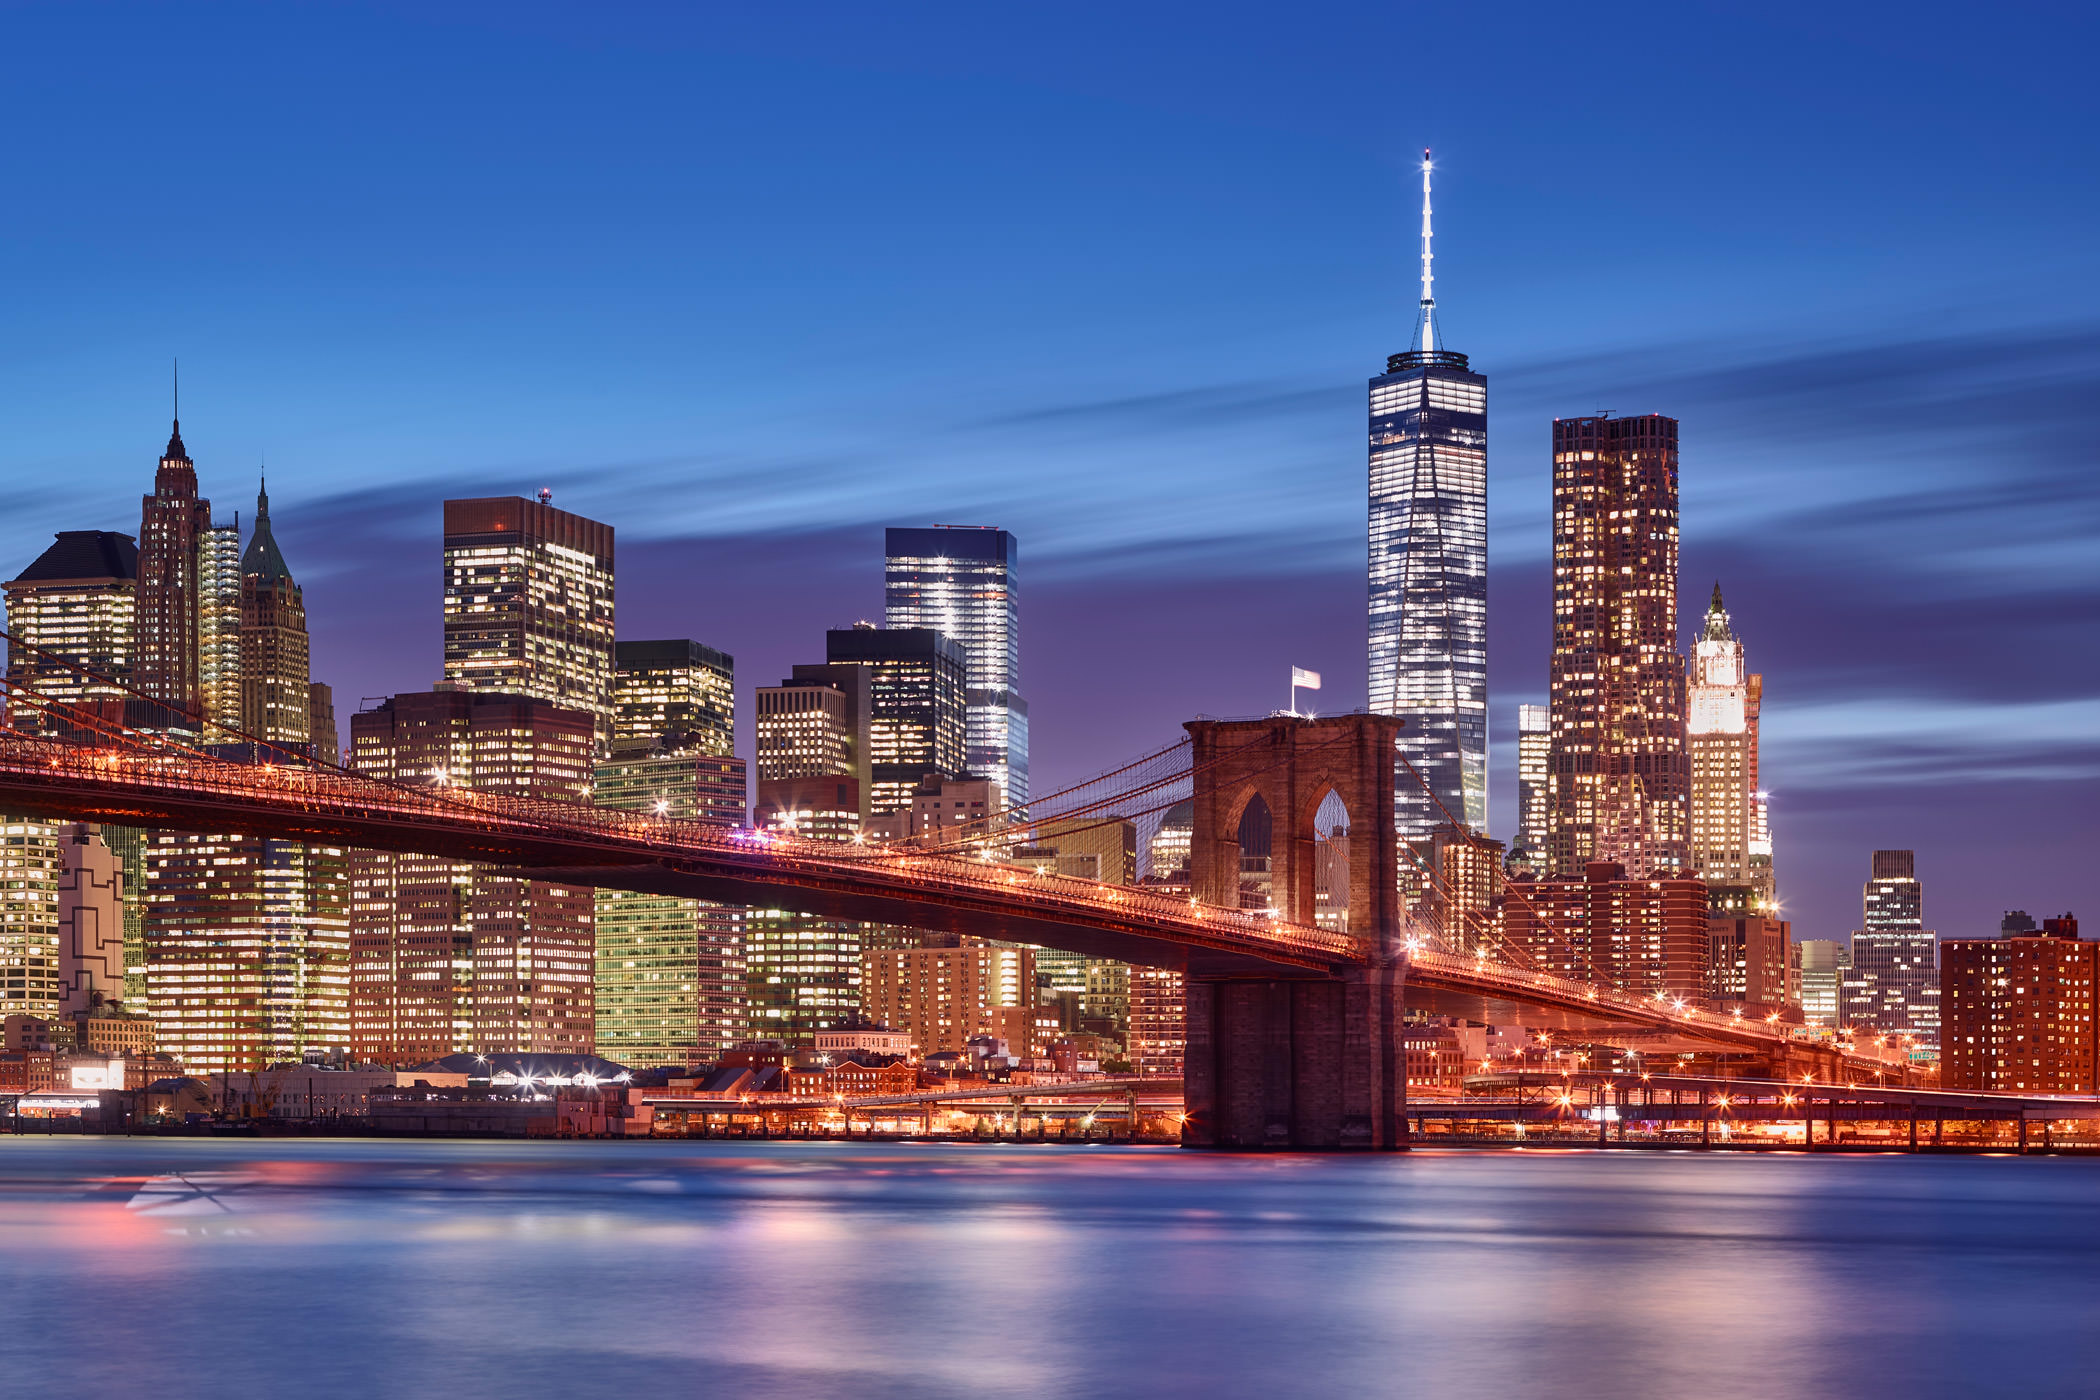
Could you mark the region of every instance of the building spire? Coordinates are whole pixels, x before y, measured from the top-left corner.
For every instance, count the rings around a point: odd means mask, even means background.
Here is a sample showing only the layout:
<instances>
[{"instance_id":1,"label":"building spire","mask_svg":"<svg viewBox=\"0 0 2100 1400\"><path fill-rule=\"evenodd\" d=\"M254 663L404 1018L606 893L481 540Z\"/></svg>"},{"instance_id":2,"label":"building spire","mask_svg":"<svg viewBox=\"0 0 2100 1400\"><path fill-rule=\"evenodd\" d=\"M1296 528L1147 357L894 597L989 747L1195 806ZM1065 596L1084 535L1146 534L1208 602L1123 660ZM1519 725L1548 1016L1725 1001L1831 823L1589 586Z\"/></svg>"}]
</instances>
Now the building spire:
<instances>
[{"instance_id":1,"label":"building spire","mask_svg":"<svg viewBox=\"0 0 2100 1400\"><path fill-rule=\"evenodd\" d=\"M1423 204L1421 230L1421 288L1418 333L1419 349L1425 353L1434 352L1436 337L1432 237L1431 174L1433 168L1429 149L1424 148L1421 165Z\"/></svg>"},{"instance_id":2,"label":"building spire","mask_svg":"<svg viewBox=\"0 0 2100 1400\"><path fill-rule=\"evenodd\" d=\"M1725 609L1720 584L1716 581L1706 618L1705 638L1712 640L1723 641L1732 640L1728 614Z\"/></svg>"}]
</instances>

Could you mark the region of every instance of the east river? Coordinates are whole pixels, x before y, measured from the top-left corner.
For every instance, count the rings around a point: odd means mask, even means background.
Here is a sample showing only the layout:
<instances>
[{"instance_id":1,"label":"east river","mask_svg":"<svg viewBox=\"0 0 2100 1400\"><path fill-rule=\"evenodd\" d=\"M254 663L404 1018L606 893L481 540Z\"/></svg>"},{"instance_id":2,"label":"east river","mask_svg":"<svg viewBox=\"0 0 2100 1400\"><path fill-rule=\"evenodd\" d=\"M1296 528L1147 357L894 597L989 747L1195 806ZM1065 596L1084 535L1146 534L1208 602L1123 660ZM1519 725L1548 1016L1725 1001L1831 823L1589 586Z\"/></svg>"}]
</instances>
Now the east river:
<instances>
[{"instance_id":1,"label":"east river","mask_svg":"<svg viewBox=\"0 0 2100 1400\"><path fill-rule=\"evenodd\" d=\"M943 1397L1069 1396L1904 1397L2100 1395L2100 1160L1431 1150L1403 1157L1228 1157L1149 1148L741 1143L544 1144L0 1138L0 1382L9 1396L507 1400L560 1396Z\"/></svg>"}]
</instances>

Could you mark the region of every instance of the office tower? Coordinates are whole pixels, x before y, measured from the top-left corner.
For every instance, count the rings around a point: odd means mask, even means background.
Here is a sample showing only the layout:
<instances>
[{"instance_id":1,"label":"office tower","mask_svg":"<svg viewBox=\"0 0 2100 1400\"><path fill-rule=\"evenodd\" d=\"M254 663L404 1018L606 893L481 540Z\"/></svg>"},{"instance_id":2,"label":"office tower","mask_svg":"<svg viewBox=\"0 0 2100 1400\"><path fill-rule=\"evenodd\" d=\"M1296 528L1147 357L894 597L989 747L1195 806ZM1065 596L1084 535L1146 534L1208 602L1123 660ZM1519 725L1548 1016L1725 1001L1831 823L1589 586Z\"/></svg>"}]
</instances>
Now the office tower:
<instances>
[{"instance_id":1,"label":"office tower","mask_svg":"<svg viewBox=\"0 0 2100 1400\"><path fill-rule=\"evenodd\" d=\"M353 862L352 938L354 971L352 1033L357 1059L409 1066L456 1052L590 1053L593 1038L594 894L588 888L518 877L497 868L442 857L359 851ZM352 716L350 768L387 780L565 801L589 799L597 716L534 698L453 690L399 695Z\"/></svg>"},{"instance_id":2,"label":"office tower","mask_svg":"<svg viewBox=\"0 0 2100 1400\"><path fill-rule=\"evenodd\" d=\"M87 718L64 719L27 697L33 695L115 723L122 723L125 695L118 685L85 677L77 666L122 683L132 680L136 655L136 601L139 554L130 536L107 531L65 531L5 588L8 630L28 645L7 648L7 722L11 728L34 732L58 732Z\"/></svg>"},{"instance_id":3,"label":"office tower","mask_svg":"<svg viewBox=\"0 0 2100 1400\"><path fill-rule=\"evenodd\" d=\"M102 839L98 825L76 821L61 825L58 834L60 866L57 900L58 1016L69 1021L125 1000L125 976L122 874L117 856Z\"/></svg>"},{"instance_id":4,"label":"office tower","mask_svg":"<svg viewBox=\"0 0 2100 1400\"><path fill-rule=\"evenodd\" d=\"M551 492L536 501L513 497L449 500L444 503L444 681L466 691L531 697L592 715L599 745L609 743L613 732L614 620L614 528L550 506Z\"/></svg>"},{"instance_id":5,"label":"office tower","mask_svg":"<svg viewBox=\"0 0 2100 1400\"><path fill-rule=\"evenodd\" d=\"M1503 843L1474 834L1470 830L1447 823L1434 829L1428 841L1415 843L1416 857L1433 876L1417 909L1419 926L1435 933L1440 947L1451 952L1473 952L1491 941L1493 911L1504 888Z\"/></svg>"},{"instance_id":6,"label":"office tower","mask_svg":"<svg viewBox=\"0 0 2100 1400\"><path fill-rule=\"evenodd\" d=\"M1709 929L1708 888L1691 878L1635 879L1616 862L1591 862L1580 879L1543 879L1511 883L1503 912L1506 939L1524 950L1530 964L1542 971L1577 980L1593 981L1639 995L1665 994L1696 1005L1706 994Z\"/></svg>"},{"instance_id":7,"label":"office tower","mask_svg":"<svg viewBox=\"0 0 2100 1400\"><path fill-rule=\"evenodd\" d=\"M239 743L242 720L242 556L237 516L234 524L214 523L202 532L198 540L197 653L198 690L203 709L203 737L206 744Z\"/></svg>"},{"instance_id":8,"label":"office tower","mask_svg":"<svg viewBox=\"0 0 2100 1400\"><path fill-rule=\"evenodd\" d=\"M143 498L138 548L136 687L166 708L142 718L153 728L177 727L194 729L203 701L199 677L200 547L211 524L210 501L199 498L196 470L182 442L177 418L156 472L154 491Z\"/></svg>"},{"instance_id":9,"label":"office tower","mask_svg":"<svg viewBox=\"0 0 2100 1400\"><path fill-rule=\"evenodd\" d=\"M1799 1004L1798 972L1792 965L1791 925L1778 917L1762 892L1752 885L1709 885L1709 921L1708 998L1716 1009L1738 1009L1747 1015L1765 1016Z\"/></svg>"},{"instance_id":10,"label":"office tower","mask_svg":"<svg viewBox=\"0 0 2100 1400\"><path fill-rule=\"evenodd\" d=\"M862 836L868 813L871 685L878 668L856 664L798 665L780 686L759 688L756 697L756 824L819 840L850 841ZM806 1043L813 1034L859 1014L861 959L866 929L856 922L774 910L747 910L744 917L745 1001L752 1036Z\"/></svg>"},{"instance_id":11,"label":"office tower","mask_svg":"<svg viewBox=\"0 0 2100 1400\"><path fill-rule=\"evenodd\" d=\"M1620 863L1635 880L1673 876L1685 870L1688 775L1685 754L1685 670L1677 649L1678 500L1678 423L1660 414L1622 420L1600 415L1556 420L1553 427L1553 636L1550 673L1549 870L1559 879L1581 879L1591 862Z\"/></svg>"},{"instance_id":12,"label":"office tower","mask_svg":"<svg viewBox=\"0 0 2100 1400\"><path fill-rule=\"evenodd\" d=\"M1733 633L1717 582L1702 630L1687 661L1686 746L1689 775L1688 836L1691 871L1713 886L1750 886L1757 891L1759 908L1769 908L1774 901L1770 843L1761 819L1762 796L1759 786L1759 722L1763 677L1746 672L1743 646Z\"/></svg>"},{"instance_id":13,"label":"office tower","mask_svg":"<svg viewBox=\"0 0 2100 1400\"><path fill-rule=\"evenodd\" d=\"M1481 832L1487 825L1486 506L1486 382L1462 354L1440 347L1433 291L1430 210L1430 163L1425 150L1422 166L1421 295L1412 350L1388 357L1386 373L1369 380L1369 709L1406 720L1398 745L1405 762L1396 766L1397 828L1403 843L1426 839L1437 825L1458 820Z\"/></svg>"},{"instance_id":14,"label":"office tower","mask_svg":"<svg viewBox=\"0 0 2100 1400\"><path fill-rule=\"evenodd\" d=\"M740 910L688 898L600 888L596 893L595 1053L630 1067L712 1063L747 1033ZM666 818L740 825L744 822L745 766L742 758L687 749L621 745L595 768L594 799L598 806L652 813ZM685 738L702 732L676 725L665 731Z\"/></svg>"},{"instance_id":15,"label":"office tower","mask_svg":"<svg viewBox=\"0 0 2100 1400\"><path fill-rule=\"evenodd\" d=\"M1843 974L1850 966L1850 951L1844 943L1836 940L1803 940L1794 945L1793 959L1795 964L1798 992L1805 1024L1836 1029L1841 1023L1841 986Z\"/></svg>"},{"instance_id":16,"label":"office tower","mask_svg":"<svg viewBox=\"0 0 2100 1400\"><path fill-rule=\"evenodd\" d=\"M715 754L732 753L735 709L733 657L689 639L616 642L612 695L612 743L616 746L653 743L665 748Z\"/></svg>"},{"instance_id":17,"label":"office tower","mask_svg":"<svg viewBox=\"0 0 2100 1400\"><path fill-rule=\"evenodd\" d=\"M792 830L822 839L850 840L864 833L869 815L869 668L853 665L797 665L780 686L759 688L755 695L757 786L755 824Z\"/></svg>"},{"instance_id":18,"label":"office tower","mask_svg":"<svg viewBox=\"0 0 2100 1400\"><path fill-rule=\"evenodd\" d=\"M1922 885L1915 876L1914 853L1907 850L1875 850L1863 894L1863 927L1852 934L1851 965L1842 979L1842 1025L1855 1031L1909 1036L1928 1058L1939 1044L1940 1008L1936 934L1923 925Z\"/></svg>"},{"instance_id":19,"label":"office tower","mask_svg":"<svg viewBox=\"0 0 2100 1400\"><path fill-rule=\"evenodd\" d=\"M2080 940L2075 918L2067 914L2036 929L2031 918L2010 919L1998 938L1950 939L1941 945L1944 1024L1941 1063L1942 1087L1951 1090L2093 1095L2100 1087L2100 1033L2096 1033L2096 990L2100 990L2100 942Z\"/></svg>"},{"instance_id":20,"label":"office tower","mask_svg":"<svg viewBox=\"0 0 2100 1400\"><path fill-rule=\"evenodd\" d=\"M259 490L257 512L249 545L241 560L238 596L239 634L239 725L253 740L303 749L312 741L313 705L308 631L302 591L293 579L274 537L266 491Z\"/></svg>"},{"instance_id":21,"label":"office tower","mask_svg":"<svg viewBox=\"0 0 2100 1400\"><path fill-rule=\"evenodd\" d=\"M63 865L60 824L0 815L0 1017L24 1013L46 1021L57 1018L62 993L60 971L59 894Z\"/></svg>"},{"instance_id":22,"label":"office tower","mask_svg":"<svg viewBox=\"0 0 2100 1400\"><path fill-rule=\"evenodd\" d=\"M991 1035L1007 1041L1015 1055L1035 1055L1036 970L1034 949L970 941L957 946L873 949L862 952L861 999L868 1017L906 1033L922 1055L962 1051L973 1036Z\"/></svg>"},{"instance_id":23,"label":"office tower","mask_svg":"<svg viewBox=\"0 0 2100 1400\"><path fill-rule=\"evenodd\" d=\"M340 762L339 733L330 686L312 681L309 685L309 731L315 757L325 763L333 765Z\"/></svg>"},{"instance_id":24,"label":"office tower","mask_svg":"<svg viewBox=\"0 0 2100 1400\"><path fill-rule=\"evenodd\" d=\"M869 811L876 816L910 810L914 793L925 776L960 777L965 772L967 654L959 644L932 628L878 629L865 625L827 632L827 664L859 666L867 672L870 781Z\"/></svg>"},{"instance_id":25,"label":"office tower","mask_svg":"<svg viewBox=\"0 0 2100 1400\"><path fill-rule=\"evenodd\" d=\"M1144 882L1188 888L1191 884L1191 873L1194 808L1192 802L1181 802L1169 808L1146 846L1147 856Z\"/></svg>"},{"instance_id":26,"label":"office tower","mask_svg":"<svg viewBox=\"0 0 2100 1400\"><path fill-rule=\"evenodd\" d=\"M151 832L147 836L146 990L159 1048L174 1055L191 1075L255 1070L315 1053L342 1054L351 1046L349 895L348 856L342 848L231 833Z\"/></svg>"},{"instance_id":27,"label":"office tower","mask_svg":"<svg viewBox=\"0 0 2100 1400\"><path fill-rule=\"evenodd\" d=\"M1545 860L1549 844L1549 782L1551 743L1550 707L1525 703L1518 708L1518 834L1510 849L1513 859L1521 853L1534 868Z\"/></svg>"},{"instance_id":28,"label":"office tower","mask_svg":"<svg viewBox=\"0 0 2100 1400\"><path fill-rule=\"evenodd\" d=\"M997 528L936 526L929 528L889 528L885 540L885 629L935 629L963 647L966 666L966 740L963 764L967 771L994 779L1014 807L1024 806L1030 794L1028 708L1019 691L1018 651L1017 546L1012 534Z\"/></svg>"}]
</instances>

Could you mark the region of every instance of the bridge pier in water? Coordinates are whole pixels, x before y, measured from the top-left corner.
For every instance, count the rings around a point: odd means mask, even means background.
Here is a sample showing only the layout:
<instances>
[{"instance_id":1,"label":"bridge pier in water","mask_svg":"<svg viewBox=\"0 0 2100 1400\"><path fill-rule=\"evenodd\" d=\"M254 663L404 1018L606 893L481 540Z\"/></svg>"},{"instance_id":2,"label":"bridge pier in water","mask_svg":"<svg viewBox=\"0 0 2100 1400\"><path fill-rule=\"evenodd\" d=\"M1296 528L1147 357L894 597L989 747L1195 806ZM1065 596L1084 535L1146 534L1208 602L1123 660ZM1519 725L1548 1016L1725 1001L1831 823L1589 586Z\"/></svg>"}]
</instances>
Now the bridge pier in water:
<instances>
[{"instance_id":1,"label":"bridge pier in water","mask_svg":"<svg viewBox=\"0 0 2100 1400\"><path fill-rule=\"evenodd\" d=\"M1407 1146L1405 1051L1402 1020L1405 955L1398 950L1399 910L1393 776L1400 719L1358 714L1315 719L1280 716L1246 722L1192 721L1194 789L1191 864L1194 897L1208 904L1241 905L1240 820L1254 800L1265 802L1272 822L1271 898L1279 918L1306 926L1315 923L1315 817L1331 792L1349 812L1349 932L1377 951L1371 965L1332 976L1258 978L1206 975L1200 957L1192 956L1188 971L1184 1146L1224 1149L1401 1150Z\"/></svg>"}]
</instances>

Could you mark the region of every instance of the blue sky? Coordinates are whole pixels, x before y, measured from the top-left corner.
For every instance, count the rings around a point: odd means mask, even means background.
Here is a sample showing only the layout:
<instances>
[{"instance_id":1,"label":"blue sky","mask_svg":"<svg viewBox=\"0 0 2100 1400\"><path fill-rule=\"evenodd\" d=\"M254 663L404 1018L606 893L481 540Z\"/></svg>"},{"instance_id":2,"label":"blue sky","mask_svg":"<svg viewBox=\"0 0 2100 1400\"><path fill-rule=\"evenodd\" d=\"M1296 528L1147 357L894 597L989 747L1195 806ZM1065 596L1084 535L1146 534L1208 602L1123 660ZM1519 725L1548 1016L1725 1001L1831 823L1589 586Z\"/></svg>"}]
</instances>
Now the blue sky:
<instances>
[{"instance_id":1,"label":"blue sky","mask_svg":"<svg viewBox=\"0 0 2100 1400\"><path fill-rule=\"evenodd\" d=\"M997 522L1020 536L1026 570L1023 671L1044 779L1086 773L1170 738L1183 717L1269 708L1289 663L1323 670L1336 709L1362 699L1363 380L1409 338L1415 152L1437 149L1440 307L1447 337L1490 376L1495 727L1545 686L1546 425L1555 413L1665 411L1683 420L1686 605L1720 578L1766 689L1781 885L1802 937L1850 929L1870 848L1914 845L1941 931L1979 932L2005 907L2093 908L2100 783L2100 541L2095 22L2078 6L1070 6L1032 12L976 7L4 6L0 365L9 432L0 496L0 556L26 563L55 528L132 528L166 427L168 360L184 361L185 437L221 513L250 506L259 464L316 623L316 670L345 700L426 686L437 672L437 508L444 495L535 491L618 527L623 635L693 635L735 653L746 689L819 654L821 628L877 613L883 524ZM1514 779L1497 751L1496 830L1509 829Z\"/></svg>"}]
</instances>

